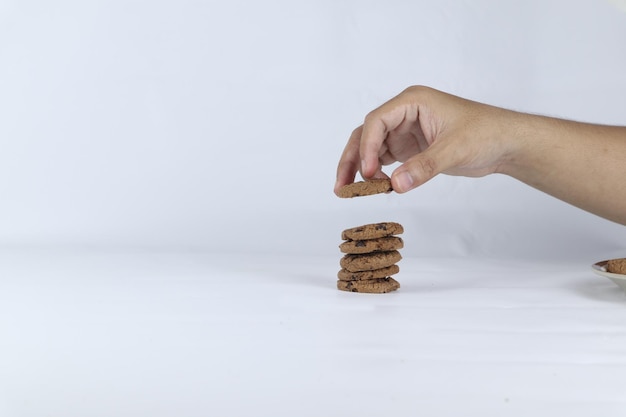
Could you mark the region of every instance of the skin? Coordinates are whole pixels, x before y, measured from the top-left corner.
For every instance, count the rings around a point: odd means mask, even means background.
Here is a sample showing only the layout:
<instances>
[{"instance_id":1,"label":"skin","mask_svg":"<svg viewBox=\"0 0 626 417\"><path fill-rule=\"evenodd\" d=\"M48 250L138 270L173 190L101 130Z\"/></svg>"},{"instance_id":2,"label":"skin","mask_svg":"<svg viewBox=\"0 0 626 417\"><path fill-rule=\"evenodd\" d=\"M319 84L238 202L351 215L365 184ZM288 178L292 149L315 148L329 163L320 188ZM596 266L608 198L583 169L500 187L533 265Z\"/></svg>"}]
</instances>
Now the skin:
<instances>
[{"instance_id":1,"label":"skin","mask_svg":"<svg viewBox=\"0 0 626 417\"><path fill-rule=\"evenodd\" d=\"M390 176L394 192L403 193L418 187L440 173L459 176L480 177L495 173L505 174L577 207L626 226L626 127L597 125L516 112L468 100L423 86L412 86L368 114L363 124L353 131L338 164L335 194L341 186L354 182L357 171L364 178L386 178L381 167L396 162L402 163Z\"/></svg>"}]
</instances>

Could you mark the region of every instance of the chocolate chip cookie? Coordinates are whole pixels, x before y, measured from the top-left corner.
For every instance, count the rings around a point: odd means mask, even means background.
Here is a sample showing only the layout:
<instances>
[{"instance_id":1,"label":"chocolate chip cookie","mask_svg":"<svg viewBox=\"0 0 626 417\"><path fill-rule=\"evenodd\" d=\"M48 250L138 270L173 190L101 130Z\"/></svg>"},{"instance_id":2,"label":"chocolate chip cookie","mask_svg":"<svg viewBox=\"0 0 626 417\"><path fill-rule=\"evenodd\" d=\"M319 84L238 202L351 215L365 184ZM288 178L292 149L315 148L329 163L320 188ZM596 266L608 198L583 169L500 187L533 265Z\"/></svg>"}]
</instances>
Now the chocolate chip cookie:
<instances>
[{"instance_id":1,"label":"chocolate chip cookie","mask_svg":"<svg viewBox=\"0 0 626 417\"><path fill-rule=\"evenodd\" d=\"M382 222L380 223L376 223L364 225L344 230L341 236L343 240L364 240L375 239L404 233L403 225L393 222Z\"/></svg>"},{"instance_id":2,"label":"chocolate chip cookie","mask_svg":"<svg viewBox=\"0 0 626 417\"><path fill-rule=\"evenodd\" d=\"M387 278L355 281L343 281L341 280L337 281L337 288L342 291L366 293L387 293L399 289L400 285L396 280L390 277L386 277Z\"/></svg>"},{"instance_id":3,"label":"chocolate chip cookie","mask_svg":"<svg viewBox=\"0 0 626 417\"><path fill-rule=\"evenodd\" d=\"M351 272L356 272L373 270L388 267L400 261L402 258L401 254L397 251L388 251L386 252L377 252L365 254L348 254L340 259L340 263L341 267Z\"/></svg>"},{"instance_id":4,"label":"chocolate chip cookie","mask_svg":"<svg viewBox=\"0 0 626 417\"><path fill-rule=\"evenodd\" d=\"M339 280L346 281L350 281L367 280L385 278L389 276L397 274L399 271L399 266L394 264L388 267L372 270L365 271L351 272L343 268L338 272L337 276Z\"/></svg>"},{"instance_id":5,"label":"chocolate chip cookie","mask_svg":"<svg viewBox=\"0 0 626 417\"><path fill-rule=\"evenodd\" d=\"M372 179L364 181L360 181L345 185L339 189L337 195L342 198L349 198L372 195L382 193L390 192L393 190L390 179Z\"/></svg>"},{"instance_id":6,"label":"chocolate chip cookie","mask_svg":"<svg viewBox=\"0 0 626 417\"><path fill-rule=\"evenodd\" d=\"M626 258L620 258L618 259L612 259L608 261L606 267L607 271L611 273L622 274L626 274Z\"/></svg>"},{"instance_id":7,"label":"chocolate chip cookie","mask_svg":"<svg viewBox=\"0 0 626 417\"><path fill-rule=\"evenodd\" d=\"M361 254L374 252L398 250L403 248L403 241L400 237L390 236L376 239L362 240L348 240L339 245L339 248L341 252L349 254Z\"/></svg>"}]
</instances>

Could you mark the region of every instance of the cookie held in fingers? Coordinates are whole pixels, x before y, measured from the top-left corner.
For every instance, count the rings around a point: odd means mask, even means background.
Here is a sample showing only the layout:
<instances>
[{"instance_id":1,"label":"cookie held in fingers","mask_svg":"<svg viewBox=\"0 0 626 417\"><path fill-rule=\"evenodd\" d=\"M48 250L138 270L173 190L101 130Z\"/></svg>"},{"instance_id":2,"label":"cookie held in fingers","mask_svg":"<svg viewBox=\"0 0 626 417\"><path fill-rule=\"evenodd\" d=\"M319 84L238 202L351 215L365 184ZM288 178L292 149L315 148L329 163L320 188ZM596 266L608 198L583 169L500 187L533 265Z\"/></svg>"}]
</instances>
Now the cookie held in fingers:
<instances>
[{"instance_id":1,"label":"cookie held in fingers","mask_svg":"<svg viewBox=\"0 0 626 417\"><path fill-rule=\"evenodd\" d=\"M374 270L388 267L400 261L402 258L401 254L397 251L389 251L385 252L377 252L366 254L348 254L343 256L340 260L340 266L345 269L351 272L356 272Z\"/></svg>"},{"instance_id":2,"label":"cookie held in fingers","mask_svg":"<svg viewBox=\"0 0 626 417\"><path fill-rule=\"evenodd\" d=\"M342 198L350 198L384 193L393 191L390 179L372 179L364 181L360 181L345 185L338 190L337 195Z\"/></svg>"},{"instance_id":3,"label":"cookie held in fingers","mask_svg":"<svg viewBox=\"0 0 626 417\"><path fill-rule=\"evenodd\" d=\"M367 280L384 278L399 273L399 266L394 264L394 265L387 267L374 270L354 272L351 272L345 269L340 270L337 275L338 279L342 281L352 281Z\"/></svg>"},{"instance_id":4,"label":"cookie held in fingers","mask_svg":"<svg viewBox=\"0 0 626 417\"><path fill-rule=\"evenodd\" d=\"M612 259L608 261L606 267L607 271L611 273L622 274L626 274L626 258L621 258L619 259Z\"/></svg>"},{"instance_id":5,"label":"cookie held in fingers","mask_svg":"<svg viewBox=\"0 0 626 417\"><path fill-rule=\"evenodd\" d=\"M385 278L356 281L343 281L341 280L337 281L337 288L342 291L366 293L387 293L399 289L400 285L397 281L390 277Z\"/></svg>"},{"instance_id":6,"label":"cookie held in fingers","mask_svg":"<svg viewBox=\"0 0 626 417\"><path fill-rule=\"evenodd\" d=\"M391 236L382 238L363 240L352 240L346 241L339 245L340 250L342 253L353 254L361 254L374 252L398 250L403 248L403 241L400 237Z\"/></svg>"},{"instance_id":7,"label":"cookie held in fingers","mask_svg":"<svg viewBox=\"0 0 626 417\"><path fill-rule=\"evenodd\" d=\"M404 233L403 226L395 222L382 222L380 223L376 223L364 225L344 230L341 236L343 240L364 240L375 239Z\"/></svg>"}]
</instances>

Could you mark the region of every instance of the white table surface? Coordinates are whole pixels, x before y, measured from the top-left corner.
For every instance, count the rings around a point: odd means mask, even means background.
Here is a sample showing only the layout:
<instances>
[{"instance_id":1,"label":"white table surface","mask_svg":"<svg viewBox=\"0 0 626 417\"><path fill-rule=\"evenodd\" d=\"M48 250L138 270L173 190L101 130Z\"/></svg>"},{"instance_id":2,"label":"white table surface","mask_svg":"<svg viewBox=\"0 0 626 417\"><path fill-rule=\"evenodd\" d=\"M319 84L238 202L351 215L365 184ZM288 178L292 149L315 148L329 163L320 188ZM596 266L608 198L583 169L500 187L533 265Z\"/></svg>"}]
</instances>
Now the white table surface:
<instances>
[{"instance_id":1,"label":"white table surface","mask_svg":"<svg viewBox=\"0 0 626 417\"><path fill-rule=\"evenodd\" d=\"M4 249L0 254L0 416L419 416L626 416L626 297L615 284L592 273L588 262L539 263L527 260L405 258L401 261L400 290L393 294L371 295L340 292L334 286L340 255L324 257L80 250Z\"/></svg>"}]
</instances>

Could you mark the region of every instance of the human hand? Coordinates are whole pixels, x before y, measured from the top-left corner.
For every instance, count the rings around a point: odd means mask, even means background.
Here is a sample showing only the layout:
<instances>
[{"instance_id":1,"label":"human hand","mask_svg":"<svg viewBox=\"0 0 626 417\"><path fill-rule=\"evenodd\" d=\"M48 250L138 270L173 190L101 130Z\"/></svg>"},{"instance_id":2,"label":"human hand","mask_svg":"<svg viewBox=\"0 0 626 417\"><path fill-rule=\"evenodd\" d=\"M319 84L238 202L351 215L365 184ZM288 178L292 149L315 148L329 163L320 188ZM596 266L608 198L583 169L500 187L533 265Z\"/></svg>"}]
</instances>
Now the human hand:
<instances>
[{"instance_id":1,"label":"human hand","mask_svg":"<svg viewBox=\"0 0 626 417\"><path fill-rule=\"evenodd\" d=\"M367 115L363 124L353 131L338 164L335 193L344 185L354 182L358 170L364 179L386 177L381 168L395 162L403 162L390 176L394 191L402 193L417 187L440 173L473 177L479 177L495 172L512 151L513 141L507 141L506 128L510 128L516 113L464 99L426 87L414 86L407 89Z\"/></svg>"}]
</instances>

